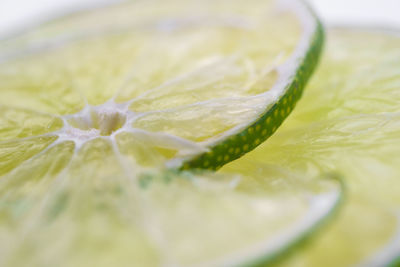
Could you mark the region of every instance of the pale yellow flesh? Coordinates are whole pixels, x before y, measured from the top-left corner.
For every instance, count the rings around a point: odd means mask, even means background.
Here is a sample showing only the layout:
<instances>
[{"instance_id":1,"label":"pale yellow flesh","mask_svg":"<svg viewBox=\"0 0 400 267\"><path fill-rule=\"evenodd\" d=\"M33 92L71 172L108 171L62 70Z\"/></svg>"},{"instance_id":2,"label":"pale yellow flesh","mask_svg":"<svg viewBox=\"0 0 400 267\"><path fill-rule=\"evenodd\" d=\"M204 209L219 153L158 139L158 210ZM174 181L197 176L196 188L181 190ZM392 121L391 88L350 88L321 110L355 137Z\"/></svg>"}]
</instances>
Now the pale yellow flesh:
<instances>
[{"instance_id":1,"label":"pale yellow flesh","mask_svg":"<svg viewBox=\"0 0 400 267\"><path fill-rule=\"evenodd\" d=\"M328 33L326 51L319 68L295 111L272 138L256 150L225 168L233 171L237 168L244 169L249 162L279 166L304 177L308 177L331 171L342 175L347 192L343 208L332 222L292 256L282 261L281 266L353 266L359 264L363 266L383 266L400 254L400 179L400 134L400 38L392 33L373 32L352 30L333 30Z\"/></svg>"}]
</instances>

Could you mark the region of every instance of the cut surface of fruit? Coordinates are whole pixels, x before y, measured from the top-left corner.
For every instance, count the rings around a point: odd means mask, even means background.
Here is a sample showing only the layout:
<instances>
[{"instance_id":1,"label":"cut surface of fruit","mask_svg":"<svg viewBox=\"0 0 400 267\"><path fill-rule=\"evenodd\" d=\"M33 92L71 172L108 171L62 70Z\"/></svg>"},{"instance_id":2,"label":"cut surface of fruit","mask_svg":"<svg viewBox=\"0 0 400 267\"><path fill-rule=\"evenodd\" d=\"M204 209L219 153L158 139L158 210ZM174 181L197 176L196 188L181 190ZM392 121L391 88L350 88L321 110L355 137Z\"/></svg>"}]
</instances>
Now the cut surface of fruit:
<instances>
[{"instance_id":1,"label":"cut surface of fruit","mask_svg":"<svg viewBox=\"0 0 400 267\"><path fill-rule=\"evenodd\" d=\"M253 167L254 173L237 171L223 174L177 171L178 168L217 168L251 150L272 134L293 109L318 59L323 39L322 28L310 10L301 1L224 1L149 1L129 2L104 9L82 13L45 24L33 31L0 43L0 266L214 266L243 264L272 259L308 233L336 209L342 195L341 183L334 179L310 177L308 181L275 169Z\"/></svg>"},{"instance_id":2,"label":"cut surface of fruit","mask_svg":"<svg viewBox=\"0 0 400 267\"><path fill-rule=\"evenodd\" d=\"M342 175L347 194L343 209L324 230L317 233L312 240L301 247L290 257L282 261L278 266L386 266L400 256L400 189L400 160L399 156L400 146L400 38L398 33L357 29L338 29L329 31L326 50L320 66L298 106L291 116L273 137L257 149L222 169L245 168L244 162L256 162L283 167L302 177L308 177L331 171L335 171Z\"/></svg>"},{"instance_id":3,"label":"cut surface of fruit","mask_svg":"<svg viewBox=\"0 0 400 267\"><path fill-rule=\"evenodd\" d=\"M317 62L322 45L323 33L320 25L310 10L301 1L223 1L136 1L70 16L44 25L35 30L2 42L0 46L0 107L8 112L0 114L0 122L6 131L0 135L2 141L53 133L59 139L55 142L74 141L78 148L88 140L101 136L109 136L113 142L123 142L127 138L136 139L157 150L162 150L165 164L170 167L215 169L251 150L272 134L292 110L302 93L303 88ZM9 120L10 114L19 117ZM27 125L20 124L28 119Z\"/></svg>"}]
</instances>

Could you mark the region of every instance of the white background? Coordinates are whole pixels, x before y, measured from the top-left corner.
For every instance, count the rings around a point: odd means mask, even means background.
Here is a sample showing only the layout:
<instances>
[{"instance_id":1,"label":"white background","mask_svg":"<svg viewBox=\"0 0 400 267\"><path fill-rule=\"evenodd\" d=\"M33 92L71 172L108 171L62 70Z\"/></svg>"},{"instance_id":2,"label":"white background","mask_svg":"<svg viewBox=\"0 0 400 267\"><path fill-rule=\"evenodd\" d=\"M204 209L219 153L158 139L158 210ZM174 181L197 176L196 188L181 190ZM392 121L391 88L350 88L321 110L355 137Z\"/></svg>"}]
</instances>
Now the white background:
<instances>
[{"instance_id":1,"label":"white background","mask_svg":"<svg viewBox=\"0 0 400 267\"><path fill-rule=\"evenodd\" d=\"M379 26L400 27L400 0L308 0L326 24L353 25L375 25ZM68 10L78 9L94 5L111 3L119 0L0 0L0 36L6 35L34 22L36 23L44 20L50 16L55 16L64 13Z\"/></svg>"}]
</instances>

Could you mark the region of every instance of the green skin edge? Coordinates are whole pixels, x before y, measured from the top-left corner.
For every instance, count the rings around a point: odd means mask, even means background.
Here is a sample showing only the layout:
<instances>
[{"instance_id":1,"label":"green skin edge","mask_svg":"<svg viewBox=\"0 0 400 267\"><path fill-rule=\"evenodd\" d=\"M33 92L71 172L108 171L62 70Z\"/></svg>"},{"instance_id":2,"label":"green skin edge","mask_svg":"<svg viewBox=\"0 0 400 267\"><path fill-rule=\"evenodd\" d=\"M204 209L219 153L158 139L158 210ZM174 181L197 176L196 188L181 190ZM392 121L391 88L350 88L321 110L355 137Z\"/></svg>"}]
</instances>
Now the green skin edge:
<instances>
[{"instance_id":1,"label":"green skin edge","mask_svg":"<svg viewBox=\"0 0 400 267\"><path fill-rule=\"evenodd\" d=\"M229 136L224 140L213 146L208 148L210 150L186 161L179 169L183 170L204 169L217 170L227 163L239 158L259 145L271 136L278 128L292 111L300 98L307 83L318 63L323 46L324 40L324 32L323 27L318 20L317 25L311 41L310 46L290 84L285 88L285 92L279 101L276 103L254 122L241 132L237 134Z\"/></svg>"},{"instance_id":2,"label":"green skin edge","mask_svg":"<svg viewBox=\"0 0 400 267\"><path fill-rule=\"evenodd\" d=\"M263 267L278 264L286 259L286 256L292 252L300 248L306 247L313 242L314 238L319 233L323 231L324 226L331 222L338 214L340 209L345 202L346 198L346 187L342 176L337 173L331 173L325 174L322 178L335 180L339 183L340 187L340 195L338 200L332 208L327 215L320 220L312 227L299 235L293 240L279 250L274 253L270 254L263 255L251 261L241 264L237 265L237 267ZM399 267L397 266L389 266L392 267Z\"/></svg>"}]
</instances>

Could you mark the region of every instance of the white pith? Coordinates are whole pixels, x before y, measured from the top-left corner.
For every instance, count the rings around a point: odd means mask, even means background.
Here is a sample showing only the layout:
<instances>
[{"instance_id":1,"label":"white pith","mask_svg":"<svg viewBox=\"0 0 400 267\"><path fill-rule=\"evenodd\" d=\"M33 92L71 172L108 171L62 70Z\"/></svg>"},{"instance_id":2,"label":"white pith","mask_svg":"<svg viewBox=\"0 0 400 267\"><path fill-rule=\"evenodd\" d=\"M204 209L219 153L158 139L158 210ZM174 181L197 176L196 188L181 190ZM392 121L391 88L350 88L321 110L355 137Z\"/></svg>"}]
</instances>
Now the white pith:
<instances>
[{"instance_id":1,"label":"white pith","mask_svg":"<svg viewBox=\"0 0 400 267\"><path fill-rule=\"evenodd\" d=\"M115 135L122 131L127 131L131 130L129 127L130 123L136 117L134 113L129 111L126 105L121 104L119 105L115 103L110 101L100 106L91 106L87 105L84 109L77 113L69 115L63 116L64 127L55 133L59 137L55 143L59 142L58 143L66 141L71 141L75 143L76 150L78 149L86 142L93 139L101 137L106 138L114 139ZM122 114L122 116L125 116L125 122L120 128L116 129L109 135L101 135L100 130L93 127L93 121L91 117L91 112L95 112L98 114L109 114L113 117L113 114ZM69 122L72 119L76 119L81 121L87 124L88 129L80 129L74 126ZM110 122L102 120L104 124L109 124ZM113 118L108 118L109 120L113 120Z\"/></svg>"}]
</instances>

